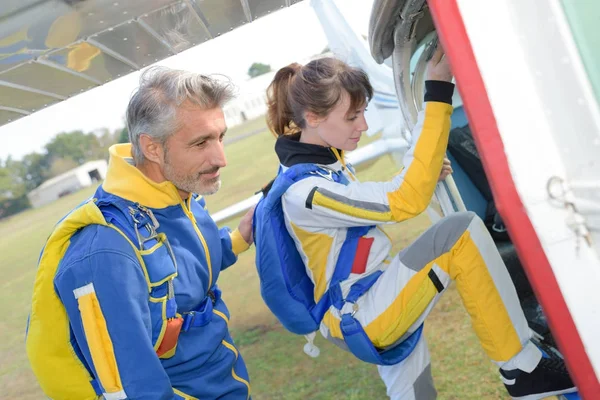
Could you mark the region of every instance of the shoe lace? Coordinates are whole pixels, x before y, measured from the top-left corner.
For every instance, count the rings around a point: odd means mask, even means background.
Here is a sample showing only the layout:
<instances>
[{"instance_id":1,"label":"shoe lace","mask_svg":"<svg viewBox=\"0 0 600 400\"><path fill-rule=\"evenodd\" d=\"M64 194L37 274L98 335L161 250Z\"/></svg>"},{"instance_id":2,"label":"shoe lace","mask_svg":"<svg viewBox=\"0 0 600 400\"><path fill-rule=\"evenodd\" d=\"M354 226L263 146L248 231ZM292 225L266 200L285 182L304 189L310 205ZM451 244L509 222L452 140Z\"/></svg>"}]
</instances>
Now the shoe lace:
<instances>
[{"instance_id":1,"label":"shoe lace","mask_svg":"<svg viewBox=\"0 0 600 400\"><path fill-rule=\"evenodd\" d=\"M545 338L541 341L535 340L533 341L539 349L546 353L550 358L554 359L559 358L557 359L562 359L562 356L560 356L560 352L552 340L552 344L547 338Z\"/></svg>"},{"instance_id":2,"label":"shoe lace","mask_svg":"<svg viewBox=\"0 0 600 400\"><path fill-rule=\"evenodd\" d=\"M564 363L564 361L558 358L542 358L539 365L542 368L550 371L557 372L568 375L568 372Z\"/></svg>"}]
</instances>

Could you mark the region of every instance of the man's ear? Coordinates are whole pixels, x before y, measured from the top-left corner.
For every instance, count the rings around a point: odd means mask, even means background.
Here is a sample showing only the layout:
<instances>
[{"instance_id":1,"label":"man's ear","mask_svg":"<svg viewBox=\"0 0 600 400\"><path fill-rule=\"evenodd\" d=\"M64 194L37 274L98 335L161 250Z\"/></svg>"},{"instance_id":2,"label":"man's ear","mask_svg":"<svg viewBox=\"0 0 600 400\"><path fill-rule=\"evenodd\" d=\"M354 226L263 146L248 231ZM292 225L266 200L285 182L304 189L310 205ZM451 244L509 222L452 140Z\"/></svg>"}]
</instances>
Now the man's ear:
<instances>
[{"instance_id":1,"label":"man's ear","mask_svg":"<svg viewBox=\"0 0 600 400\"><path fill-rule=\"evenodd\" d=\"M309 127L314 128L318 127L319 124L325 120L325 117L318 116L318 115L312 112L308 111L305 114L305 119Z\"/></svg>"},{"instance_id":2,"label":"man's ear","mask_svg":"<svg viewBox=\"0 0 600 400\"><path fill-rule=\"evenodd\" d=\"M146 134L141 134L139 140L140 146L145 158L150 161L160 164L162 164L164 158L163 147L160 143L157 142L148 135Z\"/></svg>"}]
</instances>

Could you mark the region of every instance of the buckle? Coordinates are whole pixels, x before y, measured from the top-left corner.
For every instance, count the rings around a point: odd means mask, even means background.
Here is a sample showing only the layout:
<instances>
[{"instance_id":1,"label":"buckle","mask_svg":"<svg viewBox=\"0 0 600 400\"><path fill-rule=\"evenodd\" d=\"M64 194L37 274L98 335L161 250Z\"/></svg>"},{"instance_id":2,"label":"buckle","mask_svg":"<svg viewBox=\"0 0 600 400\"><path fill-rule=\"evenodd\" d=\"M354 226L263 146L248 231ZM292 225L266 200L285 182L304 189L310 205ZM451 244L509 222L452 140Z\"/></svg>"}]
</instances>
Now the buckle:
<instances>
[{"instance_id":1,"label":"buckle","mask_svg":"<svg viewBox=\"0 0 600 400\"><path fill-rule=\"evenodd\" d=\"M213 290L211 289L207 292L207 296L211 299L212 304L215 305L217 299L215 294Z\"/></svg>"},{"instance_id":2,"label":"buckle","mask_svg":"<svg viewBox=\"0 0 600 400\"><path fill-rule=\"evenodd\" d=\"M360 308L356 302L345 302L340 312L341 315L348 314L350 314L350 317L354 317L354 316ZM348 308L352 308L349 311Z\"/></svg>"},{"instance_id":3,"label":"buckle","mask_svg":"<svg viewBox=\"0 0 600 400\"><path fill-rule=\"evenodd\" d=\"M201 303L197 309L188 312L184 312L183 315L184 322L181 330L186 331L193 327L205 326L207 324L212 320L212 314L213 304L208 301L210 297L206 297Z\"/></svg>"},{"instance_id":4,"label":"buckle","mask_svg":"<svg viewBox=\"0 0 600 400\"><path fill-rule=\"evenodd\" d=\"M193 326L193 323L196 317L196 312L194 311L190 311L189 313L185 313L184 316L184 322L182 328L183 331L188 331L191 326Z\"/></svg>"},{"instance_id":5,"label":"buckle","mask_svg":"<svg viewBox=\"0 0 600 400\"><path fill-rule=\"evenodd\" d=\"M157 230L160 225L151 210L141 205L136 203L135 207L129 206L129 212L134 223L134 227L140 250L143 249L144 243L154 239L158 236ZM146 238L140 232L138 228L142 226L145 227L149 234Z\"/></svg>"},{"instance_id":6,"label":"buckle","mask_svg":"<svg viewBox=\"0 0 600 400\"><path fill-rule=\"evenodd\" d=\"M359 307L357 303L351 303L353 304L352 307L351 317L355 317L354 316L359 309Z\"/></svg>"},{"instance_id":7,"label":"buckle","mask_svg":"<svg viewBox=\"0 0 600 400\"><path fill-rule=\"evenodd\" d=\"M316 175L320 176L326 179L331 181L335 181L334 177L334 173L337 177L338 173L338 172L333 170L330 168L323 166L319 169L314 171L313 174Z\"/></svg>"}]
</instances>

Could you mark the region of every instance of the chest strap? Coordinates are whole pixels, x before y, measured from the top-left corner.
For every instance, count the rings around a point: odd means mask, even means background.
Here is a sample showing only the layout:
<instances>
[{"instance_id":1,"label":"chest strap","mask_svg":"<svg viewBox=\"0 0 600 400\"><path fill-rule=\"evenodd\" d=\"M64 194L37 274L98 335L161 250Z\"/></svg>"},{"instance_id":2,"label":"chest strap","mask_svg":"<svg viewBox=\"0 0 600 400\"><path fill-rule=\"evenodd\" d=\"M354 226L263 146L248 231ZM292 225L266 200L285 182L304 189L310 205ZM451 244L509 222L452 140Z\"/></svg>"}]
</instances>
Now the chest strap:
<instances>
[{"instance_id":1,"label":"chest strap","mask_svg":"<svg viewBox=\"0 0 600 400\"><path fill-rule=\"evenodd\" d=\"M183 322L181 331L185 332L194 327L201 327L206 325L212 321L214 305L221 299L221 291L215 286L209 290L208 294L200 304L198 308L189 312L183 313Z\"/></svg>"},{"instance_id":2,"label":"chest strap","mask_svg":"<svg viewBox=\"0 0 600 400\"><path fill-rule=\"evenodd\" d=\"M151 247L162 241L167 250L175 272L177 272L177 261L166 235L158 233L159 224L151 210L138 204L131 204L119 199L112 199L108 201L101 201L97 203L108 222L114 225L126 234L135 245L139 246L136 251L142 251ZM221 291L215 286L208 291L206 296L197 309L183 314L182 332L194 327L204 326L212 320L213 306L221 297ZM175 301L175 295L173 279L168 279L167 284L167 304L166 315L167 319L175 318L177 313L177 305Z\"/></svg>"}]
</instances>

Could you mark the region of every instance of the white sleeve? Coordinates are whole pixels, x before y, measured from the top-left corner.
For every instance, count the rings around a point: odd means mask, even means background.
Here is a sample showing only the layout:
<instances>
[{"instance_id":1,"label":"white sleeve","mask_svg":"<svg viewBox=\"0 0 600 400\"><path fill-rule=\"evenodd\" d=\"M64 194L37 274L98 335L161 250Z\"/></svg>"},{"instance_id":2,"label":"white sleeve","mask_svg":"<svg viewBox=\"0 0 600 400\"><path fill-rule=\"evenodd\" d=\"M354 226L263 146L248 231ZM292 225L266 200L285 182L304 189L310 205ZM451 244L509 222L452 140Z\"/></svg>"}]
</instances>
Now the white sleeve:
<instances>
[{"instance_id":1,"label":"white sleeve","mask_svg":"<svg viewBox=\"0 0 600 400\"><path fill-rule=\"evenodd\" d=\"M282 200L285 208L291 219L304 226L321 227L348 227L399 222L417 216L427 208L433 195L442 166L447 146L451 122L450 117L453 109L451 105L440 102L427 102L424 109L420 114L413 133L413 143L404 158L404 170L388 182L378 182L352 183L346 186L320 177L307 178L293 185L284 195Z\"/></svg>"}]
</instances>

